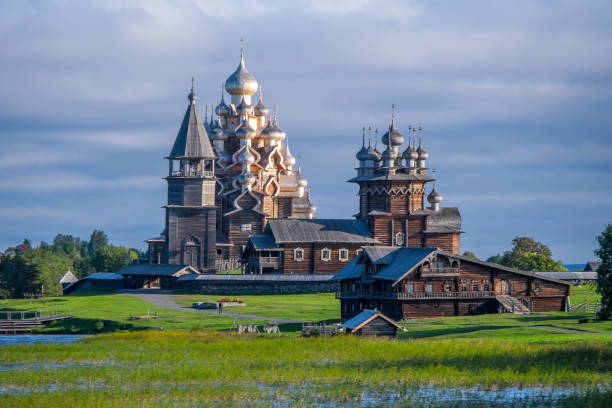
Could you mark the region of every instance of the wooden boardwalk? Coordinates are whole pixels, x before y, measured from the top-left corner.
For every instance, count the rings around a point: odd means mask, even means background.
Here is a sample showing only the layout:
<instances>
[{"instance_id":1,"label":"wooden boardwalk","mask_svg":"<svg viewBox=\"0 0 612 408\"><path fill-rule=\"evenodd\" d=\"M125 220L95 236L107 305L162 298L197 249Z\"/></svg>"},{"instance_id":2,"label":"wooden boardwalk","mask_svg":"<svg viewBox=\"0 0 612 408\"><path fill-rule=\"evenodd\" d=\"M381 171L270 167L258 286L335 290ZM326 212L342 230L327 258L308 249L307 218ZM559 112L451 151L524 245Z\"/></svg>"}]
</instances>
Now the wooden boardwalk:
<instances>
[{"instance_id":1,"label":"wooden boardwalk","mask_svg":"<svg viewBox=\"0 0 612 408\"><path fill-rule=\"evenodd\" d=\"M33 329L52 322L54 321L66 319L71 317L70 312L66 313L61 313L56 310L48 312L40 311L0 311L0 334L6 334L29 333Z\"/></svg>"}]
</instances>

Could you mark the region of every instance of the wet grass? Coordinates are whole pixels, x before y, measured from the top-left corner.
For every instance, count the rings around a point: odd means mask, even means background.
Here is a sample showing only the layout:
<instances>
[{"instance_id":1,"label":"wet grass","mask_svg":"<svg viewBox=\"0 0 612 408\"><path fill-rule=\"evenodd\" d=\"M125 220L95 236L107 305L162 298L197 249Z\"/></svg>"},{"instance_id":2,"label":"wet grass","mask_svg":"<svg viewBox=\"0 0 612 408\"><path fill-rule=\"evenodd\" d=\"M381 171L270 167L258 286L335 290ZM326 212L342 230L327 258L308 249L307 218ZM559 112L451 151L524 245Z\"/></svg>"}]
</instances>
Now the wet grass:
<instances>
[{"instance_id":1,"label":"wet grass","mask_svg":"<svg viewBox=\"0 0 612 408\"><path fill-rule=\"evenodd\" d=\"M407 341L359 338L350 335L322 338L271 337L202 331L142 332L102 334L70 345L45 344L2 347L0 366L20 365L13 369L0 372L0 406L44 406L50 408L62 406L154 406L251 405L270 406L274 400L278 406L311 406L314 401L348 403L363 401L364 394L398 395L412 387L478 387L492 390L509 387L565 387L596 390L581 396L572 395L576 407L589 399L596 406L610 399L609 386L612 380L612 346L602 342L533 343L492 339L415 339Z\"/></svg>"}]
</instances>

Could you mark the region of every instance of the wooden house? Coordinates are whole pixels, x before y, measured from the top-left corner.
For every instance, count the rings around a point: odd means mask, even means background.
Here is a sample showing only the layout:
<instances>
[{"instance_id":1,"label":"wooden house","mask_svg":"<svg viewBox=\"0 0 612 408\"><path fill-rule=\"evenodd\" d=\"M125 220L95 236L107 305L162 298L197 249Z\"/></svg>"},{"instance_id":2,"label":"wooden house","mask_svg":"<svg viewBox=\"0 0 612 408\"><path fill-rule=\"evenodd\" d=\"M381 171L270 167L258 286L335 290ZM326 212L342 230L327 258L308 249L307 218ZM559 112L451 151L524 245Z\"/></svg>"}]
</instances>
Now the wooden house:
<instances>
[{"instance_id":1,"label":"wooden house","mask_svg":"<svg viewBox=\"0 0 612 408\"><path fill-rule=\"evenodd\" d=\"M246 266L246 272L255 274L274 273L313 274L334 274L347 264L361 251L363 246L380 244L372 236L365 221L345 219L269 219L264 233L251 236L243 253L243 261Z\"/></svg>"},{"instance_id":2,"label":"wooden house","mask_svg":"<svg viewBox=\"0 0 612 408\"><path fill-rule=\"evenodd\" d=\"M343 320L351 318L365 309L377 309L397 320L417 318L492 313L502 310L518 313L565 310L569 289L568 283L535 274L469 258L435 248L417 248L373 246L367 247L332 279L340 283L340 290L336 295L341 301L341 315Z\"/></svg>"},{"instance_id":3,"label":"wooden house","mask_svg":"<svg viewBox=\"0 0 612 408\"><path fill-rule=\"evenodd\" d=\"M70 285L78 281L79 280L69 269L58 281L58 283L62 285L62 288L65 288Z\"/></svg>"},{"instance_id":4,"label":"wooden house","mask_svg":"<svg viewBox=\"0 0 612 408\"><path fill-rule=\"evenodd\" d=\"M340 327L345 328L348 333L363 336L392 337L396 337L398 329L402 328L397 323L377 310L365 309L342 324Z\"/></svg>"}]
</instances>

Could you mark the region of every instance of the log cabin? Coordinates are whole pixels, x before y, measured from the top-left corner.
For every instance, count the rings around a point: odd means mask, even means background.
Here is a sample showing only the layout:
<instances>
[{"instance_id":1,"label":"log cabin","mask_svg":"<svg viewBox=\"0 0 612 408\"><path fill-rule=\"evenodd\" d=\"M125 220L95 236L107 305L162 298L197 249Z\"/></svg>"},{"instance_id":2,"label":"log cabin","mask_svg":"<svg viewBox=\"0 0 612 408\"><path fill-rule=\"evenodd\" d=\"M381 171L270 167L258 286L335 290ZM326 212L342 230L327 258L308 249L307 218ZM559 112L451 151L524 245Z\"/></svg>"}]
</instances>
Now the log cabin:
<instances>
[{"instance_id":1,"label":"log cabin","mask_svg":"<svg viewBox=\"0 0 612 408\"><path fill-rule=\"evenodd\" d=\"M345 329L347 333L362 336L391 337L396 337L398 329L402 328L397 323L377 310L365 309L355 316L341 324L340 327Z\"/></svg>"},{"instance_id":2,"label":"log cabin","mask_svg":"<svg viewBox=\"0 0 612 408\"><path fill-rule=\"evenodd\" d=\"M435 248L416 248L381 246L367 247L332 279L340 283L340 291L335 295L341 302L341 316L343 320L349 319L366 309L376 309L396 320L444 316L452 316L489 313L504 311L526 314L533 312L565 310L569 289L569 283L547 278L530 272L516 270L499 265L477 260Z\"/></svg>"},{"instance_id":3,"label":"log cabin","mask_svg":"<svg viewBox=\"0 0 612 408\"><path fill-rule=\"evenodd\" d=\"M253 274L277 273L300 274L334 274L347 264L361 251L363 246L381 244L371 234L366 222L358 220L342 219L269 219L264 234L251 236L243 254L243 261L246 266L246 272Z\"/></svg>"}]
</instances>

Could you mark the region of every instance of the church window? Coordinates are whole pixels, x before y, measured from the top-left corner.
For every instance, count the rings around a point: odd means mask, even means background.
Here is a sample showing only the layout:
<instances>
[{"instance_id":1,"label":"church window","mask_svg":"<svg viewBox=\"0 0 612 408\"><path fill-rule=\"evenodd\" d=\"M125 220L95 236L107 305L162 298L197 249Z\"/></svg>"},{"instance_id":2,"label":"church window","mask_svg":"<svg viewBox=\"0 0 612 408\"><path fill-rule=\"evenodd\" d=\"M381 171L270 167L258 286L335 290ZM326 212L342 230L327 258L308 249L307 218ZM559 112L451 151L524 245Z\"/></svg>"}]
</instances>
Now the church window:
<instances>
[{"instance_id":1,"label":"church window","mask_svg":"<svg viewBox=\"0 0 612 408\"><path fill-rule=\"evenodd\" d=\"M426 287L426 291L428 292L432 292L433 289L432 284L427 284Z\"/></svg>"},{"instance_id":2,"label":"church window","mask_svg":"<svg viewBox=\"0 0 612 408\"><path fill-rule=\"evenodd\" d=\"M241 224L241 231L251 231L252 229L252 224L248 223L250 224Z\"/></svg>"},{"instance_id":3,"label":"church window","mask_svg":"<svg viewBox=\"0 0 612 408\"><path fill-rule=\"evenodd\" d=\"M327 248L325 248L321 250L321 260L324 261L329 261L331 258L331 250Z\"/></svg>"},{"instance_id":4,"label":"church window","mask_svg":"<svg viewBox=\"0 0 612 408\"><path fill-rule=\"evenodd\" d=\"M342 261L347 261L349 257L349 253L348 249L341 249L339 252L339 260Z\"/></svg>"},{"instance_id":5,"label":"church window","mask_svg":"<svg viewBox=\"0 0 612 408\"><path fill-rule=\"evenodd\" d=\"M403 246L405 242L405 234L401 232L398 232L396 235L396 245L399 246Z\"/></svg>"},{"instance_id":6,"label":"church window","mask_svg":"<svg viewBox=\"0 0 612 408\"><path fill-rule=\"evenodd\" d=\"M297 261L303 261L304 257L304 254L302 249L301 248L297 248L295 249L294 250L294 260Z\"/></svg>"}]
</instances>

